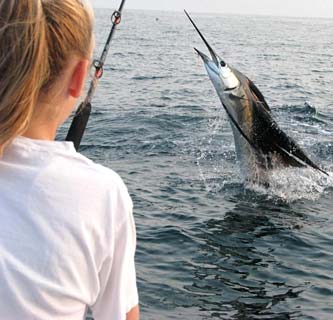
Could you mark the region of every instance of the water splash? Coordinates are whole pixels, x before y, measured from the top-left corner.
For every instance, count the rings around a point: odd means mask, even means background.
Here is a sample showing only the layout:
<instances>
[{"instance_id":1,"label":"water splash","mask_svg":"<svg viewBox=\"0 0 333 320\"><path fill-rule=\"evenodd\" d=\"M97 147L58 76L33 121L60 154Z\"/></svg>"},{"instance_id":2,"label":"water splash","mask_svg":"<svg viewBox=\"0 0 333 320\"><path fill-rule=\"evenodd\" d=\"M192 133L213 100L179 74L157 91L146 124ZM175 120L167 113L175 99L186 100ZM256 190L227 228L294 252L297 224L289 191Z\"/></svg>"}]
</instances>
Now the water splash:
<instances>
[{"instance_id":1,"label":"water splash","mask_svg":"<svg viewBox=\"0 0 333 320\"><path fill-rule=\"evenodd\" d=\"M319 199L323 194L333 187L333 172L329 173L331 176L326 176L320 173L307 168L285 168L287 169L272 170L269 177L269 187L267 187L249 182L245 184L245 187L249 189L268 196L268 197L281 199L287 202L293 202L299 200L310 200L314 201Z\"/></svg>"}]
</instances>

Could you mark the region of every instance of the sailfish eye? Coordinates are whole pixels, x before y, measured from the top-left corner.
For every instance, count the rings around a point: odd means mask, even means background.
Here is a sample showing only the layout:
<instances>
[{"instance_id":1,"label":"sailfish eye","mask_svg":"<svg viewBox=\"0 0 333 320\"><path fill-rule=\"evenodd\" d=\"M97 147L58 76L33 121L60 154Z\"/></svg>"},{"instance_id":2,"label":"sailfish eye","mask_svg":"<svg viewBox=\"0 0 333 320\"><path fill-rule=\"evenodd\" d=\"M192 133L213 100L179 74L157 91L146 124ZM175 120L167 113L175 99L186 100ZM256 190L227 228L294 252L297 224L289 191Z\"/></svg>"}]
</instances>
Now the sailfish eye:
<instances>
[{"instance_id":1,"label":"sailfish eye","mask_svg":"<svg viewBox=\"0 0 333 320\"><path fill-rule=\"evenodd\" d=\"M221 67L226 67L226 63L222 60L220 62Z\"/></svg>"}]
</instances>

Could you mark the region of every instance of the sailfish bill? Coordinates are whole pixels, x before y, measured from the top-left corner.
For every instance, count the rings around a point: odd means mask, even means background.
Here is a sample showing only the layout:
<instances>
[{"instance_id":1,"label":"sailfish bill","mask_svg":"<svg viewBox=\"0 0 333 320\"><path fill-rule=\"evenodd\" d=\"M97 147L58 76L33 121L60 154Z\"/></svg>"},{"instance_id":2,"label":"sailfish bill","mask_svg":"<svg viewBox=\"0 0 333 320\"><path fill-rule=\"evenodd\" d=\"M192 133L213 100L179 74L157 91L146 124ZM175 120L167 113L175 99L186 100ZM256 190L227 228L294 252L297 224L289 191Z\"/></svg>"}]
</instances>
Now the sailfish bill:
<instances>
[{"instance_id":1,"label":"sailfish bill","mask_svg":"<svg viewBox=\"0 0 333 320\"><path fill-rule=\"evenodd\" d=\"M207 47L211 56L211 58L206 55L197 49L195 49L198 54L202 59L210 79L213 84L222 104L227 114L232 126L235 143L236 153L241 166L241 170L247 179L256 179L267 176L267 172L271 169L289 167L311 167L326 175L329 174L311 160L297 143L283 131L272 117L270 108L263 95L255 84L246 76L236 69L230 66L218 55L217 55L192 19L189 14L185 11L187 16Z\"/></svg>"}]
</instances>

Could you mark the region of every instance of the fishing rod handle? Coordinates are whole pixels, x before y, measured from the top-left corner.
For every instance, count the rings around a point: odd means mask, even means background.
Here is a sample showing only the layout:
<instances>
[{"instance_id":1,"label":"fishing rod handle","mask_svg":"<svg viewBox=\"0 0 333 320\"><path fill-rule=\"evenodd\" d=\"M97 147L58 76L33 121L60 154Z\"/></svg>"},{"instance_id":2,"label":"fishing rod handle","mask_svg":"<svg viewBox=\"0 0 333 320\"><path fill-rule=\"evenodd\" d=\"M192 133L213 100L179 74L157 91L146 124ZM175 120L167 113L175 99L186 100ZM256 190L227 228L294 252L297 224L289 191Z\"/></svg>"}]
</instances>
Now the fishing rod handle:
<instances>
[{"instance_id":1,"label":"fishing rod handle","mask_svg":"<svg viewBox=\"0 0 333 320\"><path fill-rule=\"evenodd\" d=\"M86 103L86 105L83 101L77 110L81 110L75 116L72 122L66 138L66 141L72 141L77 152L79 149L82 139L85 130L90 116L92 107L91 103Z\"/></svg>"}]
</instances>

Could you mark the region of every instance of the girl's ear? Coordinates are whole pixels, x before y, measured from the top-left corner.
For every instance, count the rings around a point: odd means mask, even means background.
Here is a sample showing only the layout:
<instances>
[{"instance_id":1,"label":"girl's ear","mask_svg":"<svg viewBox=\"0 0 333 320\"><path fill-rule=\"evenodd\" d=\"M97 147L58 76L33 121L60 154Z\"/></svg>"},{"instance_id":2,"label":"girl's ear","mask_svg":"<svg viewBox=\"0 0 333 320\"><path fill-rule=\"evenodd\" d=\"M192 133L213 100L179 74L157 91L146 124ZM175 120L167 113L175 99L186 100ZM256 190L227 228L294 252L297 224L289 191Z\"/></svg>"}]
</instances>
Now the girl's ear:
<instances>
[{"instance_id":1,"label":"girl's ear","mask_svg":"<svg viewBox=\"0 0 333 320\"><path fill-rule=\"evenodd\" d=\"M88 70L89 62L88 60L84 59L77 61L74 69L71 76L70 80L69 91L68 91L70 96L74 98L79 98L83 89Z\"/></svg>"}]
</instances>

